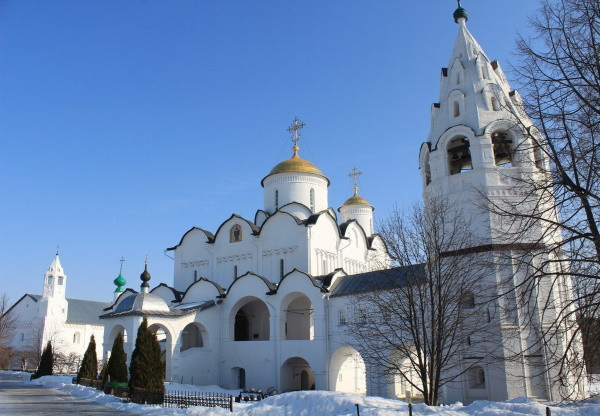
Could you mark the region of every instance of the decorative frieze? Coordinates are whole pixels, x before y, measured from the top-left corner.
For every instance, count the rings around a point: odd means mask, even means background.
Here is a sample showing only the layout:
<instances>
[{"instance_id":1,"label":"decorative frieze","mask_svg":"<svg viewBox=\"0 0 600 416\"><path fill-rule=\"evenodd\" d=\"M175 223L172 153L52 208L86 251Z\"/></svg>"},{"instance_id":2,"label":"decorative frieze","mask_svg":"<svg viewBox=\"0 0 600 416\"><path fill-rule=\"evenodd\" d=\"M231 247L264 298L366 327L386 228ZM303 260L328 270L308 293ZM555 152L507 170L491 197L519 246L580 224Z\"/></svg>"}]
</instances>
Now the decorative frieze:
<instances>
[{"instance_id":1,"label":"decorative frieze","mask_svg":"<svg viewBox=\"0 0 600 416\"><path fill-rule=\"evenodd\" d=\"M263 257L274 255L276 255L292 253L298 248L298 246L294 246L292 247L287 247L275 249L268 250L264 250L262 254L263 254Z\"/></svg>"}]
</instances>

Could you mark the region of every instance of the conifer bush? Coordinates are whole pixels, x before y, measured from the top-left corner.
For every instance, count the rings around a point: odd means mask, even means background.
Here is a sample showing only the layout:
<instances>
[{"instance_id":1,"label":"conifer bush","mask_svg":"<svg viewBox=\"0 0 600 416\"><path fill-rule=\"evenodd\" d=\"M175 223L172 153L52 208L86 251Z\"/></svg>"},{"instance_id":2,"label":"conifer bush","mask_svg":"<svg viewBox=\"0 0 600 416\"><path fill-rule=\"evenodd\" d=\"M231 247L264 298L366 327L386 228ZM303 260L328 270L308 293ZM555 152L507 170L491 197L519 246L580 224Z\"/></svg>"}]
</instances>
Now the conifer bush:
<instances>
[{"instance_id":1,"label":"conifer bush","mask_svg":"<svg viewBox=\"0 0 600 416\"><path fill-rule=\"evenodd\" d=\"M111 354L106 367L106 371L102 378L104 383L108 381L113 382L127 382L128 380L126 357L124 349L123 337L120 332L116 337L113 343Z\"/></svg>"},{"instance_id":2,"label":"conifer bush","mask_svg":"<svg viewBox=\"0 0 600 416\"><path fill-rule=\"evenodd\" d=\"M54 362L53 357L53 353L51 341L48 341L47 345L43 351L38 368L31 378L36 379L40 377L53 374L53 368Z\"/></svg>"},{"instance_id":3,"label":"conifer bush","mask_svg":"<svg viewBox=\"0 0 600 416\"><path fill-rule=\"evenodd\" d=\"M77 375L77 383L79 383L82 378L87 379L95 379L97 375L98 371L98 366L96 350L96 345L94 335L92 335L88 346L84 354L81 365Z\"/></svg>"},{"instance_id":4,"label":"conifer bush","mask_svg":"<svg viewBox=\"0 0 600 416\"><path fill-rule=\"evenodd\" d=\"M138 329L135 348L131 358L129 387L132 399L149 403L162 403L164 392L164 374L161 356L161 351L159 343L155 334L148 329L147 319L145 317L142 323Z\"/></svg>"}]
</instances>

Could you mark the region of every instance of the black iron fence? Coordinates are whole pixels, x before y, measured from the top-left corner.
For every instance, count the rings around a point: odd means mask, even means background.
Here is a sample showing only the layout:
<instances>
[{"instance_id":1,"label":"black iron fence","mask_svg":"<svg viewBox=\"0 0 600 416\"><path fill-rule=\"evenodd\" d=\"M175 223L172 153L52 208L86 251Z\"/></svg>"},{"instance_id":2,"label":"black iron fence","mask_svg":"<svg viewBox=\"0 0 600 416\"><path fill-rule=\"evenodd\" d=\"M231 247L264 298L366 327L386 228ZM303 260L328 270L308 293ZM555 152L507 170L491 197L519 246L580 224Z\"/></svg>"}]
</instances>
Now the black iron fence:
<instances>
[{"instance_id":1,"label":"black iron fence","mask_svg":"<svg viewBox=\"0 0 600 416\"><path fill-rule=\"evenodd\" d=\"M164 395L163 407L176 408L186 408L190 406L218 407L228 409L232 412L233 410L233 396L225 394L215 393L211 393L176 391L178 392L166 392Z\"/></svg>"}]
</instances>

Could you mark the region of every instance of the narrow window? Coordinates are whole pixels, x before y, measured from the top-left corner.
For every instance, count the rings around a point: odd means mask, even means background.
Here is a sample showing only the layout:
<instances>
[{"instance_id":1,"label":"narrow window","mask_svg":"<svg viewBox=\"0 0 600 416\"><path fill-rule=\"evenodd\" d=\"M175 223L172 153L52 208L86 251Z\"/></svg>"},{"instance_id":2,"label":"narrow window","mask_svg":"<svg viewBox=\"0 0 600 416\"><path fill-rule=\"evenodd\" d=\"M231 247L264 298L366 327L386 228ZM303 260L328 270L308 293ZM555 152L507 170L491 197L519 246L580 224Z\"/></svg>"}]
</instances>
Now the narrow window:
<instances>
[{"instance_id":1,"label":"narrow window","mask_svg":"<svg viewBox=\"0 0 600 416\"><path fill-rule=\"evenodd\" d=\"M471 346L471 340L470 336L467 336L466 340L466 344L467 346Z\"/></svg>"},{"instance_id":2,"label":"narrow window","mask_svg":"<svg viewBox=\"0 0 600 416\"><path fill-rule=\"evenodd\" d=\"M491 97L491 106L493 111L499 111L500 109L499 103L496 97Z\"/></svg>"},{"instance_id":3,"label":"narrow window","mask_svg":"<svg viewBox=\"0 0 600 416\"><path fill-rule=\"evenodd\" d=\"M282 259L280 259L280 278L283 278L284 276L284 260Z\"/></svg>"},{"instance_id":4,"label":"narrow window","mask_svg":"<svg viewBox=\"0 0 600 416\"><path fill-rule=\"evenodd\" d=\"M471 309L475 308L475 299L473 293L469 291L463 292L463 296L461 302L461 306L465 309Z\"/></svg>"},{"instance_id":5,"label":"narrow window","mask_svg":"<svg viewBox=\"0 0 600 416\"><path fill-rule=\"evenodd\" d=\"M481 75L483 80L487 79L487 73L484 65L483 67L482 65L481 70Z\"/></svg>"},{"instance_id":6,"label":"narrow window","mask_svg":"<svg viewBox=\"0 0 600 416\"><path fill-rule=\"evenodd\" d=\"M279 194L278 190L275 190L275 210L278 210L279 206Z\"/></svg>"},{"instance_id":7,"label":"narrow window","mask_svg":"<svg viewBox=\"0 0 600 416\"><path fill-rule=\"evenodd\" d=\"M53 276L49 276L48 279L48 285L53 285Z\"/></svg>"},{"instance_id":8,"label":"narrow window","mask_svg":"<svg viewBox=\"0 0 600 416\"><path fill-rule=\"evenodd\" d=\"M494 154L495 164L498 166L504 166L502 167L512 166L512 148L511 150L512 141L505 132L496 132L491 135L492 141Z\"/></svg>"},{"instance_id":9,"label":"narrow window","mask_svg":"<svg viewBox=\"0 0 600 416\"><path fill-rule=\"evenodd\" d=\"M459 117L460 115L460 107L458 102L456 100L453 104L453 111L454 117Z\"/></svg>"},{"instance_id":10,"label":"narrow window","mask_svg":"<svg viewBox=\"0 0 600 416\"><path fill-rule=\"evenodd\" d=\"M197 270L194 270L194 282L198 281L197 280Z\"/></svg>"},{"instance_id":11,"label":"narrow window","mask_svg":"<svg viewBox=\"0 0 600 416\"><path fill-rule=\"evenodd\" d=\"M541 146L536 142L538 141L534 140L534 162L537 169L542 170L544 165L543 164L543 152Z\"/></svg>"},{"instance_id":12,"label":"narrow window","mask_svg":"<svg viewBox=\"0 0 600 416\"><path fill-rule=\"evenodd\" d=\"M461 82L461 77L460 72L456 72L456 84L460 84Z\"/></svg>"},{"instance_id":13,"label":"narrow window","mask_svg":"<svg viewBox=\"0 0 600 416\"><path fill-rule=\"evenodd\" d=\"M367 322L367 317L365 309L361 308L358 311L358 322L361 324L366 324Z\"/></svg>"},{"instance_id":14,"label":"narrow window","mask_svg":"<svg viewBox=\"0 0 600 416\"><path fill-rule=\"evenodd\" d=\"M79 344L78 343L80 342L80 334L79 332L75 332L73 336L73 343Z\"/></svg>"},{"instance_id":15,"label":"narrow window","mask_svg":"<svg viewBox=\"0 0 600 416\"><path fill-rule=\"evenodd\" d=\"M472 169L472 162L470 152L470 145L468 140L464 138L458 138L451 141L448 146L448 155L450 174L452 175L467 171Z\"/></svg>"},{"instance_id":16,"label":"narrow window","mask_svg":"<svg viewBox=\"0 0 600 416\"><path fill-rule=\"evenodd\" d=\"M346 325L346 320L345 311L343 310L339 310L338 315L338 321L340 326L345 325Z\"/></svg>"},{"instance_id":17,"label":"narrow window","mask_svg":"<svg viewBox=\"0 0 600 416\"><path fill-rule=\"evenodd\" d=\"M310 208L313 213L315 212L315 197L314 188L311 188L310 191Z\"/></svg>"},{"instance_id":18,"label":"narrow window","mask_svg":"<svg viewBox=\"0 0 600 416\"><path fill-rule=\"evenodd\" d=\"M63 277L61 276L59 276L57 280L57 284L59 285L63 285Z\"/></svg>"},{"instance_id":19,"label":"narrow window","mask_svg":"<svg viewBox=\"0 0 600 416\"><path fill-rule=\"evenodd\" d=\"M234 278L235 280L238 276L238 266L236 265L234 265Z\"/></svg>"},{"instance_id":20,"label":"narrow window","mask_svg":"<svg viewBox=\"0 0 600 416\"><path fill-rule=\"evenodd\" d=\"M325 274L327 273L327 262L324 258L322 261L322 273Z\"/></svg>"},{"instance_id":21,"label":"narrow window","mask_svg":"<svg viewBox=\"0 0 600 416\"><path fill-rule=\"evenodd\" d=\"M24 341L24 333L22 333L21 336L21 341Z\"/></svg>"},{"instance_id":22,"label":"narrow window","mask_svg":"<svg viewBox=\"0 0 600 416\"><path fill-rule=\"evenodd\" d=\"M491 321L491 314L488 308L486 312L487 322L490 323Z\"/></svg>"}]
</instances>

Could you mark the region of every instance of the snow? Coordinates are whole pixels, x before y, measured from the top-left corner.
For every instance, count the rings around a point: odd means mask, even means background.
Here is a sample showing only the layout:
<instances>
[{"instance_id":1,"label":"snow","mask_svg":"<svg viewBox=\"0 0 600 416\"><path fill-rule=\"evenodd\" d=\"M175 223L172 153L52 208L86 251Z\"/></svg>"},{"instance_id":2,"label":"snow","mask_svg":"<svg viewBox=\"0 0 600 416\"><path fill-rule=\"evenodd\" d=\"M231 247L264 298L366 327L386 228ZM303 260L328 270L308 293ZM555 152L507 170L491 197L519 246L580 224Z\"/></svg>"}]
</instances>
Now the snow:
<instances>
[{"instance_id":1,"label":"snow","mask_svg":"<svg viewBox=\"0 0 600 416\"><path fill-rule=\"evenodd\" d=\"M359 405L361 416L408 416L408 404L404 401L352 394L323 391L304 391L279 394L254 403L234 403L234 415L244 416L356 416L356 404ZM170 409L154 406L123 403L120 399L89 387L71 384L72 376L46 376L36 380L28 381L30 374L18 372L4 372L19 376L23 382L61 390L131 414L166 415L222 416L231 414L227 409L196 407L185 409ZM414 415L422 416L544 416L547 404L524 398L520 398L509 401L499 402L478 401L466 406L460 403L444 406L432 407L421 404L413 404ZM600 397L575 403L549 405L553 416L600 416ZM217 386L198 386L175 383L166 383L166 391L189 391L238 395L239 390L227 390ZM592 387L600 391L600 379L595 379Z\"/></svg>"}]
</instances>

